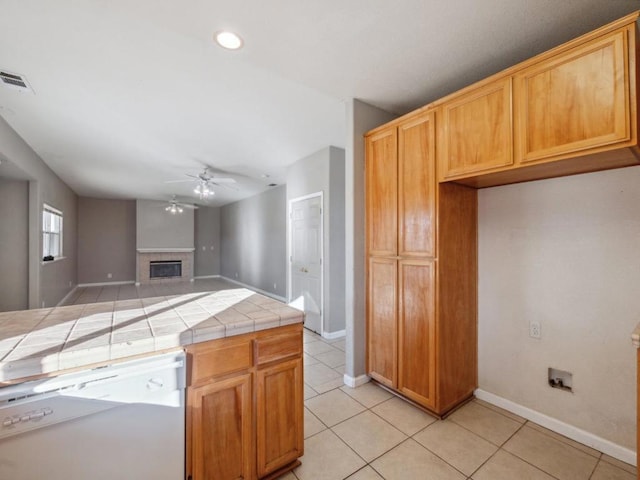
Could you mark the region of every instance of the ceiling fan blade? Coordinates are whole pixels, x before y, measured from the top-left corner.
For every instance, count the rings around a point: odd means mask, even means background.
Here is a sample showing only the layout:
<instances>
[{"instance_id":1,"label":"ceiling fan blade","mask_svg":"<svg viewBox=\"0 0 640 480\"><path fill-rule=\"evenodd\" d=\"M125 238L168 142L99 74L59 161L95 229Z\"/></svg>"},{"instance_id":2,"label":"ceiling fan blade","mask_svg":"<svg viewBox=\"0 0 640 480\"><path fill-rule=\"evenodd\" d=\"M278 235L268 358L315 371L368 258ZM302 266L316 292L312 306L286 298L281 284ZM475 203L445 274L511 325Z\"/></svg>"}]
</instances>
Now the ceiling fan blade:
<instances>
[{"instance_id":1,"label":"ceiling fan blade","mask_svg":"<svg viewBox=\"0 0 640 480\"><path fill-rule=\"evenodd\" d=\"M189 209L198 209L198 207L197 205L181 203L176 203L176 205Z\"/></svg>"}]
</instances>

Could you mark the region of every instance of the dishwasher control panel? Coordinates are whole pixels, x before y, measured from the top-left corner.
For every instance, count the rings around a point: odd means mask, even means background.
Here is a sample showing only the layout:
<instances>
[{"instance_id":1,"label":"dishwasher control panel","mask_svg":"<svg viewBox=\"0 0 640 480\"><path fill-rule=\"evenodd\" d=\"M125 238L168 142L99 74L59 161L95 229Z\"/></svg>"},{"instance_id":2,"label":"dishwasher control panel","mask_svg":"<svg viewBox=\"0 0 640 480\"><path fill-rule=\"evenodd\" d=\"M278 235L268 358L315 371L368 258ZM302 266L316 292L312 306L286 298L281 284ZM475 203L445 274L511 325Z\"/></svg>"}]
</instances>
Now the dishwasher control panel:
<instances>
[{"instance_id":1,"label":"dishwasher control panel","mask_svg":"<svg viewBox=\"0 0 640 480\"><path fill-rule=\"evenodd\" d=\"M23 423L31 421L40 421L46 416L53 414L53 410L49 407L45 407L37 410L34 410L20 414L17 414L10 417L5 417L2 421L2 428L8 428L20 423Z\"/></svg>"}]
</instances>

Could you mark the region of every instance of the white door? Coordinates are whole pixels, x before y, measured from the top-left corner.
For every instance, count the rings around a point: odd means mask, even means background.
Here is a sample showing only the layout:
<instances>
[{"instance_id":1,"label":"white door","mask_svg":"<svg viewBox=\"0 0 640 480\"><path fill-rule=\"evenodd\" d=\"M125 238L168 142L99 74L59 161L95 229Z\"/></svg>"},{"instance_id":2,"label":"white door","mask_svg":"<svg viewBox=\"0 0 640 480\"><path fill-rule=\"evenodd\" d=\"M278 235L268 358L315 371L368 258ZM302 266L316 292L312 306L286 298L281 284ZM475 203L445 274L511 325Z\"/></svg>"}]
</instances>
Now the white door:
<instances>
[{"instance_id":1,"label":"white door","mask_svg":"<svg viewBox=\"0 0 640 480\"><path fill-rule=\"evenodd\" d=\"M291 237L290 274L291 288L290 300L292 305L303 310L306 314L304 326L318 334L322 334L322 194L318 193L290 201L290 223Z\"/></svg>"}]
</instances>

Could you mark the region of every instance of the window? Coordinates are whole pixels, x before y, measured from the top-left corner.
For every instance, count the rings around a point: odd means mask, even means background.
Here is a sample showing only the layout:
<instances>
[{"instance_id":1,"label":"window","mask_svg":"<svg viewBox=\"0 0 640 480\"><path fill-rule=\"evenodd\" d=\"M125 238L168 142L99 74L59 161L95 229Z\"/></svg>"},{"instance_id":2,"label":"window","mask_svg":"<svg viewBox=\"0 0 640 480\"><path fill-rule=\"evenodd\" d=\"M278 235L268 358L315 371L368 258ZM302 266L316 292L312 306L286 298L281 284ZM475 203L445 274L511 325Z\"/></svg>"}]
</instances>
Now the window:
<instances>
[{"instance_id":1,"label":"window","mask_svg":"<svg viewBox=\"0 0 640 480\"><path fill-rule=\"evenodd\" d=\"M62 249L63 241L63 213L45 204L43 211L43 259L51 260L62 257L63 253Z\"/></svg>"}]
</instances>

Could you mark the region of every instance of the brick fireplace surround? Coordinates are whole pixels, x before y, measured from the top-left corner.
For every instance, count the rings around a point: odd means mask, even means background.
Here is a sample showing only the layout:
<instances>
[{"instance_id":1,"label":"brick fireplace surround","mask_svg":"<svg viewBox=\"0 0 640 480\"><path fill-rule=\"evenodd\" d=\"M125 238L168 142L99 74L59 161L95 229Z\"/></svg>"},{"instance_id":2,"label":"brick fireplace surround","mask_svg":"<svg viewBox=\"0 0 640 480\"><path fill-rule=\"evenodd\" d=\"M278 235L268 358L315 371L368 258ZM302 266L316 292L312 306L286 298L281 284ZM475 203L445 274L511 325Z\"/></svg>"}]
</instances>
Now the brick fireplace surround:
<instances>
[{"instance_id":1,"label":"brick fireplace surround","mask_svg":"<svg viewBox=\"0 0 640 480\"><path fill-rule=\"evenodd\" d=\"M161 283L168 283L193 280L193 268L194 248L142 248L137 250L137 255L136 284L139 285ZM169 260L182 261L182 276L169 278L150 278L150 268L149 266L151 261L166 261Z\"/></svg>"}]
</instances>

